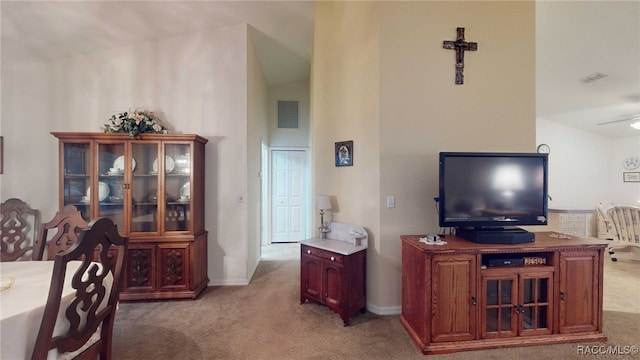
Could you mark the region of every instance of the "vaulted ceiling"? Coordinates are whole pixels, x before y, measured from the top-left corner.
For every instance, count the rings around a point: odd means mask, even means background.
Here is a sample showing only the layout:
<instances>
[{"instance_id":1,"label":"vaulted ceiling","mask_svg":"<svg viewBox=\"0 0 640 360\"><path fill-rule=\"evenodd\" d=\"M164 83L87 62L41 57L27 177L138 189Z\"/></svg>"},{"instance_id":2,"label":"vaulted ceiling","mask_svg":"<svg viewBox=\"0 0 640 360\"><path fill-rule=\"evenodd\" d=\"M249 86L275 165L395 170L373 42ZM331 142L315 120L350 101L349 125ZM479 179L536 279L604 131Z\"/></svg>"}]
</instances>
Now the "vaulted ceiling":
<instances>
[{"instance_id":1,"label":"vaulted ceiling","mask_svg":"<svg viewBox=\"0 0 640 360\"><path fill-rule=\"evenodd\" d=\"M245 23L250 25L253 39L268 83L272 84L307 78L309 74L309 65L312 51L315 3L311 1L11 1L1 0L0 4L2 31L1 38L2 64L9 64L51 60L126 46L152 40Z\"/></svg>"},{"instance_id":2,"label":"vaulted ceiling","mask_svg":"<svg viewBox=\"0 0 640 360\"><path fill-rule=\"evenodd\" d=\"M0 2L1 27L1 57L3 66L34 61L44 61L115 48L157 39L242 23L250 24L254 43L268 83L275 84L308 78L312 52L315 1L4 1ZM629 126L632 116L640 115L640 1L538 1L536 5L536 54L537 116L613 138L640 135ZM598 80L587 82L589 76Z\"/></svg>"},{"instance_id":3,"label":"vaulted ceiling","mask_svg":"<svg viewBox=\"0 0 640 360\"><path fill-rule=\"evenodd\" d=\"M562 123L613 138L640 135L640 131L630 127L634 117L640 122L640 1L539 1L536 5L536 86L537 117Z\"/></svg>"}]
</instances>

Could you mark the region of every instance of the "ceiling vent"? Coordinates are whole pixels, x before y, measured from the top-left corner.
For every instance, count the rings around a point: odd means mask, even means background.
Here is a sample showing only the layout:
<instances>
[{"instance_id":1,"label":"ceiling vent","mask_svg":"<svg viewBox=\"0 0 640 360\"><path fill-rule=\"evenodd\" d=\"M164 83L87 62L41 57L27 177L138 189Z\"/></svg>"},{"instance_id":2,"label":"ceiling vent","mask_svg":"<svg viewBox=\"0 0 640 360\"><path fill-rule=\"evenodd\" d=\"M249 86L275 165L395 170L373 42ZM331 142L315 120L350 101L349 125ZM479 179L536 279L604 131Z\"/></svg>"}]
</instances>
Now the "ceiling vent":
<instances>
[{"instance_id":1,"label":"ceiling vent","mask_svg":"<svg viewBox=\"0 0 640 360\"><path fill-rule=\"evenodd\" d=\"M581 82L586 83L590 83L604 78L608 76L608 75L602 73L596 72L586 77L581 79Z\"/></svg>"}]
</instances>

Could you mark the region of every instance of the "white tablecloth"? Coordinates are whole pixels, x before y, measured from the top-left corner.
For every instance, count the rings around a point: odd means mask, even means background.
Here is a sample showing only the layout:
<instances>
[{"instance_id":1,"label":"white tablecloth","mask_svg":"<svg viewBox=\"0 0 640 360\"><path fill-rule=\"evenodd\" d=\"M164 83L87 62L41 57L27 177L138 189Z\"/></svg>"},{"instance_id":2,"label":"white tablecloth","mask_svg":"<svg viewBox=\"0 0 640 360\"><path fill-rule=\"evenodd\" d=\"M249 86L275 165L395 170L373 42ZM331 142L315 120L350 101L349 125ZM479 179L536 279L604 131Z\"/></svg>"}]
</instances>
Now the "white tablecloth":
<instances>
[{"instance_id":1,"label":"white tablecloth","mask_svg":"<svg viewBox=\"0 0 640 360\"><path fill-rule=\"evenodd\" d=\"M54 261L20 261L16 262L0 262L0 276L5 279L12 276L15 280L14 284L8 289L0 291L0 359L15 360L31 358L32 353L40 326L49 290L53 268ZM81 264L78 260L68 264L62 296L62 309L71 301L75 292L71 285L72 276ZM54 335L59 334L69 326L62 310L58 315L58 321L54 330ZM110 288L113 278L109 275L105 280L106 286ZM52 351L48 357L55 356Z\"/></svg>"}]
</instances>

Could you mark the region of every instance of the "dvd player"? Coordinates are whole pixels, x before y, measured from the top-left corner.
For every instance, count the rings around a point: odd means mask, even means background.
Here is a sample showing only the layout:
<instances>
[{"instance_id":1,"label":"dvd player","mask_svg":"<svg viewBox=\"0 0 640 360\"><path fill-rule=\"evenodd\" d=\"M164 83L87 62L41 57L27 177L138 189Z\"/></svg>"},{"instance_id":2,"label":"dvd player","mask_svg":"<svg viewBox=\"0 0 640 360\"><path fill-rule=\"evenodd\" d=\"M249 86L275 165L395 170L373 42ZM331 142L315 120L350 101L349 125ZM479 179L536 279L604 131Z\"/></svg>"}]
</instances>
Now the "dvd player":
<instances>
[{"instance_id":1,"label":"dvd player","mask_svg":"<svg viewBox=\"0 0 640 360\"><path fill-rule=\"evenodd\" d=\"M491 267L518 266L523 266L524 264L524 258L500 258L498 259L490 259L488 262L488 266Z\"/></svg>"}]
</instances>

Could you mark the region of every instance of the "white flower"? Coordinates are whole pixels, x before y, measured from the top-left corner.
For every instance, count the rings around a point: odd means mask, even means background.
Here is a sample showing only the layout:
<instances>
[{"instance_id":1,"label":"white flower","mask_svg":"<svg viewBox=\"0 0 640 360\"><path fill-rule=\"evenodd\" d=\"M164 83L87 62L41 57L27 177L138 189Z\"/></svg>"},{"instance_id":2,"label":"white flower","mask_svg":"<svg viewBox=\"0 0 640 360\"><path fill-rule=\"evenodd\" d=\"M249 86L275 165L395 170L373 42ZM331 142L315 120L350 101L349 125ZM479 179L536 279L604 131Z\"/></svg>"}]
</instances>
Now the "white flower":
<instances>
[{"instance_id":1,"label":"white flower","mask_svg":"<svg viewBox=\"0 0 640 360\"><path fill-rule=\"evenodd\" d=\"M158 133L165 134L169 132L157 121L157 119L153 113L145 110L136 110L132 111L117 114L110 117L107 124L102 128L105 133L128 133L132 138L139 133Z\"/></svg>"}]
</instances>

